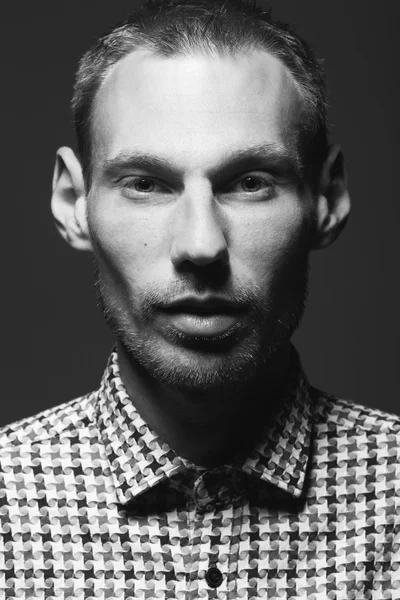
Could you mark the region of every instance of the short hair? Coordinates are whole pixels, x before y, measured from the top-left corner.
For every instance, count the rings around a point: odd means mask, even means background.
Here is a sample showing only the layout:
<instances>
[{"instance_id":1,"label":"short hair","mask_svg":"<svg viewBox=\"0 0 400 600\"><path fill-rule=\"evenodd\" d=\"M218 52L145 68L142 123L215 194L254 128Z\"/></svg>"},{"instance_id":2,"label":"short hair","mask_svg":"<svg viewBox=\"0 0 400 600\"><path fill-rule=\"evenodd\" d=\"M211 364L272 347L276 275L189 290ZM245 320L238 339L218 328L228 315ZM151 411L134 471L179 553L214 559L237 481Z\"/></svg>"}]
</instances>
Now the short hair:
<instances>
[{"instance_id":1,"label":"short hair","mask_svg":"<svg viewBox=\"0 0 400 600\"><path fill-rule=\"evenodd\" d=\"M296 142L302 176L302 180L312 188L316 185L326 155L328 143L328 130L325 74L322 62L317 60L311 47L286 24L272 18L271 10L264 11L252 0L148 0L145 4L130 14L126 19L100 38L81 58L76 76L72 104L78 147L78 155L82 166L86 188L90 189L92 174L92 133L91 128L94 102L97 92L113 66L120 60L138 48L145 48L161 56L187 55L195 52L234 53L260 48L282 61L292 75L303 102L303 117L296 136Z\"/></svg>"}]
</instances>

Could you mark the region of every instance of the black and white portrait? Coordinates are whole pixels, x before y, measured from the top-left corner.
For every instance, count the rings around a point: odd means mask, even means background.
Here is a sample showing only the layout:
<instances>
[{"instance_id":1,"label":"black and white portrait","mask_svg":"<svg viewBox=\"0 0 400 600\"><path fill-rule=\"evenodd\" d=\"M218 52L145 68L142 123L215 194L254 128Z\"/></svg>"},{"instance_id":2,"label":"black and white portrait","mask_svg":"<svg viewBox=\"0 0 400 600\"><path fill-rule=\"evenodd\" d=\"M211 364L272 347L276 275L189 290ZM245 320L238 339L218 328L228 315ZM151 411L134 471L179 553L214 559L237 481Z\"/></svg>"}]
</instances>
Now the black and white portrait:
<instances>
[{"instance_id":1,"label":"black and white portrait","mask_svg":"<svg viewBox=\"0 0 400 600\"><path fill-rule=\"evenodd\" d=\"M118 3L8 6L5 11L3 66L3 349L3 398L0 428L0 592L6 598L272 599L353 600L400 598L400 424L398 360L399 321L397 164L398 160L397 3L345 3L233 0L125 0Z\"/></svg>"}]
</instances>

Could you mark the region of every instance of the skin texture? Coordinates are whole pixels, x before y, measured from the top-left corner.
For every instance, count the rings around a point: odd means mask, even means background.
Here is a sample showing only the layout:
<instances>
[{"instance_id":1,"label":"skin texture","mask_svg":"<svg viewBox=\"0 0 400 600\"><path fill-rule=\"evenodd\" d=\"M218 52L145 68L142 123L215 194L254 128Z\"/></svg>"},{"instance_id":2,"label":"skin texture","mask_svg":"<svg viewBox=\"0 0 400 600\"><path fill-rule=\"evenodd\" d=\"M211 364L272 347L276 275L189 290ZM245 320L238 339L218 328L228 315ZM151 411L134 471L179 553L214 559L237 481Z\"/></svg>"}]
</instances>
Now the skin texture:
<instances>
[{"instance_id":1,"label":"skin texture","mask_svg":"<svg viewBox=\"0 0 400 600\"><path fill-rule=\"evenodd\" d=\"M236 55L196 55L165 58L140 49L121 60L108 75L96 98L92 130L94 135L93 178L89 194L85 196L81 171L68 150L63 149L56 174L53 212L65 237L76 247L95 251L97 288L106 318L118 336L122 378L140 413L177 452L203 465L221 462L239 448L245 449L267 418L284 381L289 359L289 339L301 320L306 295L308 255L312 245L329 243L328 236L339 222L340 194L336 183L336 212L330 209L328 192L315 199L302 185L292 136L301 116L301 100L291 76L280 61L262 51ZM189 295L200 297L216 296L236 302L242 311L226 335L192 337L177 330L160 310L160 305ZM327 162L324 187L330 189L329 173L337 152Z\"/></svg>"}]
</instances>

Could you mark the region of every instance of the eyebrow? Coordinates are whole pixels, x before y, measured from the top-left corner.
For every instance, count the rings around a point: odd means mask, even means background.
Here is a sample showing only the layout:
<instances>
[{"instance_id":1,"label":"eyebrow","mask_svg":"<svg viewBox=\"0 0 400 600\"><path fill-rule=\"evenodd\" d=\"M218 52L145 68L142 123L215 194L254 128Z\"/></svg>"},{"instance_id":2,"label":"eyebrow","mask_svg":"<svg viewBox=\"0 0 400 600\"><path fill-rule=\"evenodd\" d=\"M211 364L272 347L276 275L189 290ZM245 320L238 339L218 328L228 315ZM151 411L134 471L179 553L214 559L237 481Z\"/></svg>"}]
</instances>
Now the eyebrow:
<instances>
[{"instance_id":1,"label":"eyebrow","mask_svg":"<svg viewBox=\"0 0 400 600\"><path fill-rule=\"evenodd\" d=\"M265 169L284 177L295 179L300 177L301 166L297 151L292 146L288 147L277 143L267 143L237 150L226 154L220 162L207 171L207 176L212 180L220 180L247 170ZM137 169L152 173L156 173L177 181L182 179L185 171L182 167L175 165L165 158L135 151L129 152L124 151L111 158L104 161L101 166L102 178L113 180L125 172Z\"/></svg>"}]
</instances>

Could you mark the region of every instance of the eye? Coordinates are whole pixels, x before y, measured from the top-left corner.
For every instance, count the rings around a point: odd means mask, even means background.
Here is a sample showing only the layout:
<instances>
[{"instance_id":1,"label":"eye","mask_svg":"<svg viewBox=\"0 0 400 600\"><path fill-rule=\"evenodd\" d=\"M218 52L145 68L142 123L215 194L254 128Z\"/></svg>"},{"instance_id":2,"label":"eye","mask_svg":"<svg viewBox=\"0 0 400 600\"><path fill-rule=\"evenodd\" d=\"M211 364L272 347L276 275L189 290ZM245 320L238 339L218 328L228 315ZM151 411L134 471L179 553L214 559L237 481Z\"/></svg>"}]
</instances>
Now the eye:
<instances>
[{"instance_id":1,"label":"eye","mask_svg":"<svg viewBox=\"0 0 400 600\"><path fill-rule=\"evenodd\" d=\"M150 176L136 176L124 177L120 182L120 186L127 197L135 199L143 198L147 200L146 196L164 195L169 193L169 189L155 178Z\"/></svg>"},{"instance_id":2,"label":"eye","mask_svg":"<svg viewBox=\"0 0 400 600\"><path fill-rule=\"evenodd\" d=\"M156 186L156 184L154 180L148 177L141 177L130 182L130 187L132 187L133 186L136 191L143 193L149 193L154 191Z\"/></svg>"},{"instance_id":3,"label":"eye","mask_svg":"<svg viewBox=\"0 0 400 600\"><path fill-rule=\"evenodd\" d=\"M241 186L244 191L249 192L255 192L260 191L260 190L265 182L261 177L255 176L249 175L251 176L247 176L241 180Z\"/></svg>"},{"instance_id":4,"label":"eye","mask_svg":"<svg viewBox=\"0 0 400 600\"><path fill-rule=\"evenodd\" d=\"M276 188L275 182L266 175L266 176L255 174L246 174L235 181L227 191L234 194L252 194L257 195L257 198L264 199L267 197L269 200L275 194Z\"/></svg>"}]
</instances>

